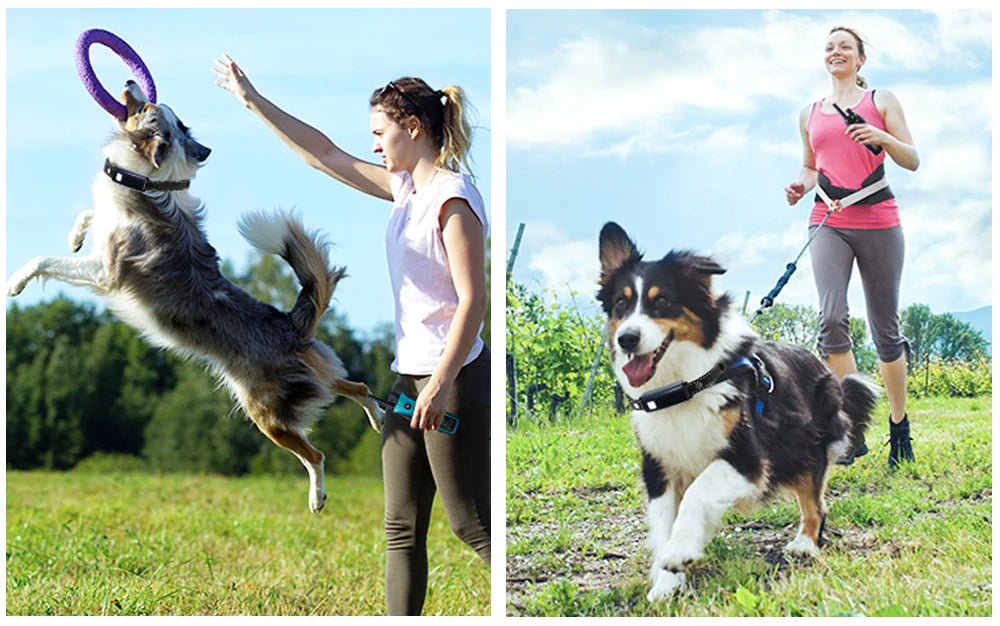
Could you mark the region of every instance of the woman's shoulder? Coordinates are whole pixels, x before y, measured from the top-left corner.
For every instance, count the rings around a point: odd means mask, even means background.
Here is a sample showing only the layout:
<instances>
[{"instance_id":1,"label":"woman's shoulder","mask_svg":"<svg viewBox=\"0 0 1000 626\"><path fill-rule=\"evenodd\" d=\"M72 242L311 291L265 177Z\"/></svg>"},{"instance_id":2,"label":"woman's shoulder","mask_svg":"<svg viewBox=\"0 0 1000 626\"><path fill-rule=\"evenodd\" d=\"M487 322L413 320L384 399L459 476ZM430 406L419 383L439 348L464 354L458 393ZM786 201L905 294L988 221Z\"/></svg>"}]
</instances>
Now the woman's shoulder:
<instances>
[{"instance_id":1,"label":"woman's shoulder","mask_svg":"<svg viewBox=\"0 0 1000 626\"><path fill-rule=\"evenodd\" d=\"M898 99L894 93L887 89L872 89L871 92L873 101L877 106L881 106L892 103L898 104L899 103Z\"/></svg>"},{"instance_id":2,"label":"woman's shoulder","mask_svg":"<svg viewBox=\"0 0 1000 626\"><path fill-rule=\"evenodd\" d=\"M900 102L896 96L892 91L885 89L880 89L876 90L872 90L872 103L876 109L883 118L890 112L900 112L902 107Z\"/></svg>"},{"instance_id":3,"label":"woman's shoulder","mask_svg":"<svg viewBox=\"0 0 1000 626\"><path fill-rule=\"evenodd\" d=\"M481 222L486 223L485 203L472 177L466 174L455 172L449 172L439 188L437 196L439 205L443 207L448 201L457 198L465 200Z\"/></svg>"},{"instance_id":4,"label":"woman's shoulder","mask_svg":"<svg viewBox=\"0 0 1000 626\"><path fill-rule=\"evenodd\" d=\"M469 195L479 198L479 192L473 180L469 175L458 172L448 172L441 182L440 188L440 193L447 194L456 194L462 197Z\"/></svg>"}]
</instances>

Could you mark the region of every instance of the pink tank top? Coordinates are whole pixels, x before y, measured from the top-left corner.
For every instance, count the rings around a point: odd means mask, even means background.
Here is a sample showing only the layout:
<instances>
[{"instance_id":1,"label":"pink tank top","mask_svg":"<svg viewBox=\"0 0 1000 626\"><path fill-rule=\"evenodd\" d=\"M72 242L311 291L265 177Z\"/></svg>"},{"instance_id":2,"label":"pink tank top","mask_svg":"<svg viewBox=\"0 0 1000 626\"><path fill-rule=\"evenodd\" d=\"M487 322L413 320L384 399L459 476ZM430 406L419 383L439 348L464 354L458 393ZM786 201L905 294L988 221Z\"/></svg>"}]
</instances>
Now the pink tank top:
<instances>
[{"instance_id":1,"label":"pink tank top","mask_svg":"<svg viewBox=\"0 0 1000 626\"><path fill-rule=\"evenodd\" d=\"M864 180L885 160L887 153L883 150L876 156L864 146L851 139L845 132L847 127L839 113L834 110L829 113L823 112L822 101L817 101L813 106L807 125L809 142L814 155L817 170L827 176L834 186L852 189L860 189ZM831 214L826 224L837 228L870 230L890 228L900 225L898 207L894 197L875 204L856 204ZM874 103L874 90L865 92L860 103L852 109L874 127L885 130L884 122ZM809 223L814 226L820 223L829 207L821 200L817 200L811 213Z\"/></svg>"}]
</instances>

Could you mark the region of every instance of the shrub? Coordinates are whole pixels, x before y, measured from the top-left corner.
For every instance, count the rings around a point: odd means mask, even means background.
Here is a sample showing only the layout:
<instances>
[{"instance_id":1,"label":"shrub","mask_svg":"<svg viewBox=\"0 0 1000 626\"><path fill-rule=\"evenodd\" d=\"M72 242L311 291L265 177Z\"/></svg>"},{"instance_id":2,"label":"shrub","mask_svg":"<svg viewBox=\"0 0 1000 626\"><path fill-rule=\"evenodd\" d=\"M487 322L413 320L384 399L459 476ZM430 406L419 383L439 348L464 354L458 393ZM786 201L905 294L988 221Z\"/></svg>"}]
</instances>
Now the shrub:
<instances>
[{"instance_id":1,"label":"shrub","mask_svg":"<svg viewBox=\"0 0 1000 626\"><path fill-rule=\"evenodd\" d=\"M98 452L78 462L71 470L75 472L101 474L146 472L150 470L148 462L137 456L127 454Z\"/></svg>"},{"instance_id":2,"label":"shrub","mask_svg":"<svg viewBox=\"0 0 1000 626\"><path fill-rule=\"evenodd\" d=\"M911 371L908 377L908 393L915 397L974 397L992 394L992 364L985 356L973 361L958 361L936 360L926 361L924 365Z\"/></svg>"}]
</instances>

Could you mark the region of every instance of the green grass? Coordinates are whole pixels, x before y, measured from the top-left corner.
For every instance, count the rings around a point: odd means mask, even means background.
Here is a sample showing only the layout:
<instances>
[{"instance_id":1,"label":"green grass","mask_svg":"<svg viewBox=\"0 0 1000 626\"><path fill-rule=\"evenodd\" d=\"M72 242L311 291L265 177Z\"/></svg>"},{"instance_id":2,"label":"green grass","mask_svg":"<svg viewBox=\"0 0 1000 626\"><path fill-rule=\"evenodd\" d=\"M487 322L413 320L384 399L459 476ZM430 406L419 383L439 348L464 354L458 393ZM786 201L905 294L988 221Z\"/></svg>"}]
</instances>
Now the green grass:
<instances>
[{"instance_id":1,"label":"green grass","mask_svg":"<svg viewBox=\"0 0 1000 626\"><path fill-rule=\"evenodd\" d=\"M786 496L752 514L726 513L721 531L706 547L706 557L692 565L688 574L689 590L668 601L652 604L646 600L649 555L645 546L644 493L639 470L639 456L627 416L607 414L543 425L525 422L507 437L507 613L516 616L843 616L990 616L992 608L992 407L990 398L912 400L909 407L916 461L891 474L886 468L887 410L883 402L867 438L871 452L851 466L830 471L826 544L816 561L788 561L781 557L780 547L793 537L798 521L798 507Z\"/></svg>"},{"instance_id":2,"label":"green grass","mask_svg":"<svg viewBox=\"0 0 1000 626\"><path fill-rule=\"evenodd\" d=\"M307 479L304 475L231 479L214 476L21 472L7 472L6 604L9 615L384 615L384 546L382 484L377 478L327 478L327 506L319 516L307 512ZM489 569L452 534L440 506L435 505L429 539L430 580L425 615L489 615Z\"/></svg>"}]
</instances>

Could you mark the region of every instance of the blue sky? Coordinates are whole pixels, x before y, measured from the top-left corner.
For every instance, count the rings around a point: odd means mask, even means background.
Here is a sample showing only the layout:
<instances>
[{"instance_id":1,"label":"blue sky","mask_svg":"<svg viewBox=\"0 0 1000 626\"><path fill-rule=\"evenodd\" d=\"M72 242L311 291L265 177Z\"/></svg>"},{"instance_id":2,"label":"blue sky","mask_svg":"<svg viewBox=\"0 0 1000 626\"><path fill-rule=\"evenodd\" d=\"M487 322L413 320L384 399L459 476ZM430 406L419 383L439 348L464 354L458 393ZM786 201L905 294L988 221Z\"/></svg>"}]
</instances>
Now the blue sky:
<instances>
[{"instance_id":1,"label":"blue sky","mask_svg":"<svg viewBox=\"0 0 1000 626\"><path fill-rule=\"evenodd\" d=\"M331 261L347 266L349 277L339 284L332 307L362 333L392 321L393 306L384 253L384 229L390 205L352 190L308 167L227 92L216 87L211 71L213 59L225 51L241 65L257 88L279 106L319 128L347 151L372 161L367 100L372 91L396 77L415 74L437 89L453 83L463 87L479 114L472 155L479 186L490 210L490 10L282 10L248 9L212 10L6 10L6 227L5 276L35 255L69 255L65 239L77 213L90 205L92 182L102 163L100 148L113 131L113 120L85 92L72 60L75 41L84 30L97 27L114 32L138 51L154 77L160 102L170 105L212 153L191 189L207 205L206 231L221 256L245 270L252 248L238 235L236 224L243 211L284 207L300 211L308 228L325 230L335 245ZM132 74L107 47L92 46L91 59L102 83L114 95ZM51 299L62 291L76 300L93 299L87 290L49 281L44 287L34 281L16 301L27 305Z\"/></svg>"},{"instance_id":2,"label":"blue sky","mask_svg":"<svg viewBox=\"0 0 1000 626\"><path fill-rule=\"evenodd\" d=\"M936 312L969 310L992 303L992 77L991 13L980 11L745 11L511 11L507 17L506 234L510 247L519 222L527 224L513 278L536 288L547 287L563 300L575 289L581 310L596 311L597 237L603 222L616 220L630 232L651 259L675 247L710 253L729 270L716 284L741 299L749 289L751 312L803 246L809 202L789 208L782 190L798 176L802 155L796 117L803 106L827 94L831 85L821 57L829 28L840 23L858 28L868 40L868 61L862 73L872 87L891 90L900 99L922 163L915 174L889 163L888 177L900 204L907 249L901 292L902 307L920 301ZM778 301L815 306L816 295L807 253ZM859 279L855 276L850 294L853 315L865 316Z\"/></svg>"}]
</instances>

